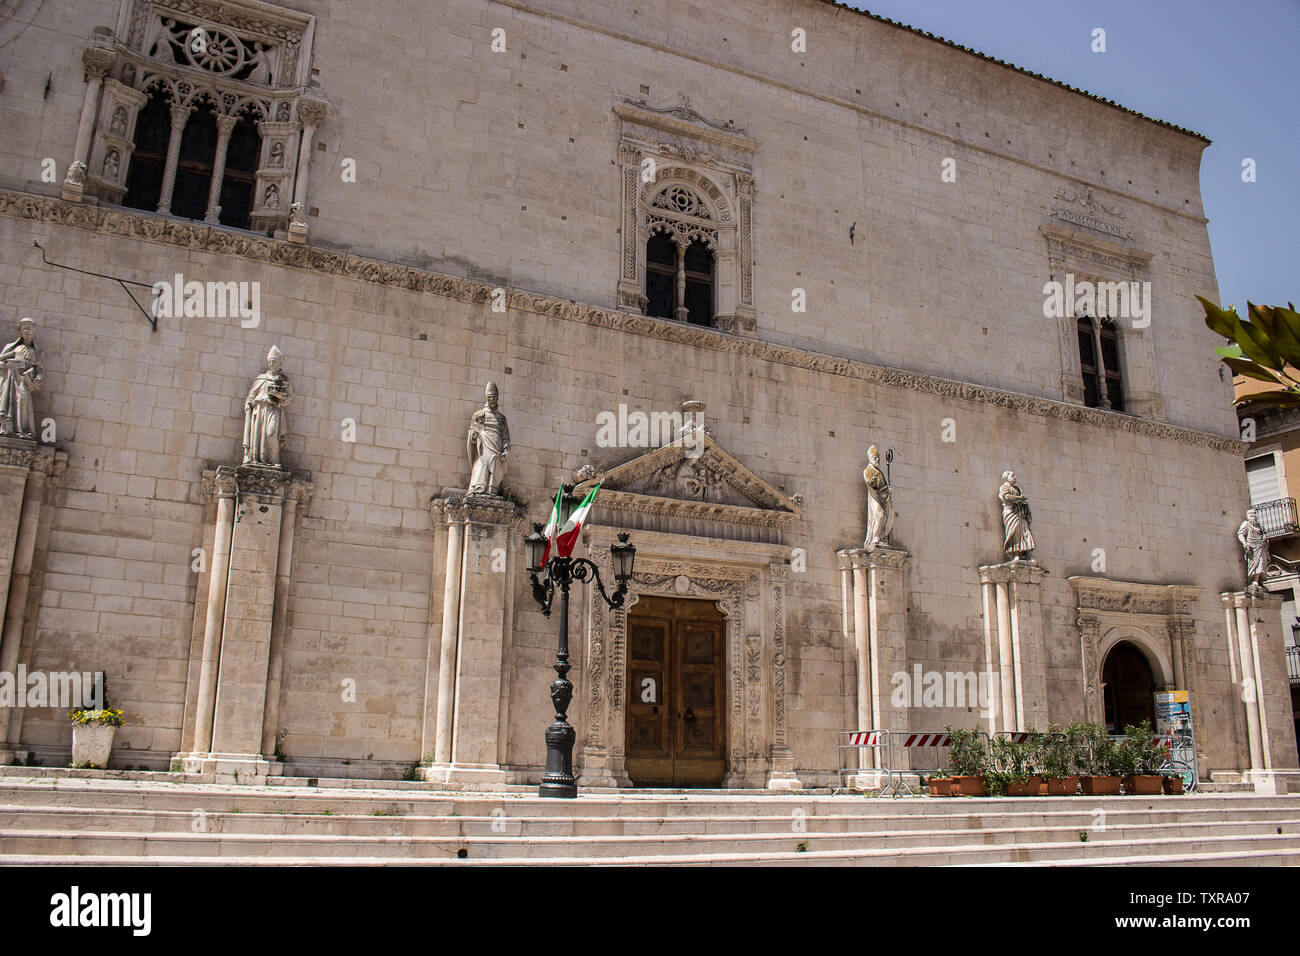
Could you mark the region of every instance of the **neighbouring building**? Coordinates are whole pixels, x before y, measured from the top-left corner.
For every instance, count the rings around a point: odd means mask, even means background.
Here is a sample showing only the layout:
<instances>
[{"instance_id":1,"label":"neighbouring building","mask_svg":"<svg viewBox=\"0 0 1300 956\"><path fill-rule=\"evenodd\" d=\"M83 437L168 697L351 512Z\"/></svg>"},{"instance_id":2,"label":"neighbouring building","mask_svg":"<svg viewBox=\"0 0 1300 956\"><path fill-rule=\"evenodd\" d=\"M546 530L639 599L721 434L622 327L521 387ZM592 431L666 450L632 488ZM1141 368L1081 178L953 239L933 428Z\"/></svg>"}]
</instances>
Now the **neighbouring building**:
<instances>
[{"instance_id":1,"label":"neighbouring building","mask_svg":"<svg viewBox=\"0 0 1300 956\"><path fill-rule=\"evenodd\" d=\"M1189 691L1201 771L1282 791L1298 774L1277 596L1249 590L1235 533L1249 499L1236 420L1193 294L1218 297L1197 176L1206 138L898 24L819 0L723 0L704 7L642 0L328 4L317 0L65 0L0 24L0 283L14 410L34 402L31 434L0 437L0 672L104 671L110 703L127 711L112 766L182 767L216 774L395 777L418 761L433 784L484 786L540 780L558 623L538 611L523 566L523 534L546 518L559 483L602 488L578 550L606 568L615 533L628 530L638 553L627 605L611 612L590 585L576 585L569 623L577 768L582 784L803 788L834 780L838 730L1022 729L1091 718L1117 727L1153 717L1156 690ZM0 758L66 761L70 729L61 709L0 709ZM472 456L493 454L474 474L490 493L469 494Z\"/></svg>"}]
</instances>

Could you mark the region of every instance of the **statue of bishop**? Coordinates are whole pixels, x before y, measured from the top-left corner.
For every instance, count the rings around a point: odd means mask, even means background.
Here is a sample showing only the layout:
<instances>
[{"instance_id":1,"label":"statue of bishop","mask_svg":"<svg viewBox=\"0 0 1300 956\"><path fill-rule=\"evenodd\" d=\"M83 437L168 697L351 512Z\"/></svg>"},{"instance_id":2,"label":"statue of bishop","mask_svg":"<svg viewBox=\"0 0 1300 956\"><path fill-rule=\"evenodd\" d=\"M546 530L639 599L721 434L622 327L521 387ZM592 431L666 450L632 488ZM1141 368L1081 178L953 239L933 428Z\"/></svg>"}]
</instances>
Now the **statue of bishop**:
<instances>
[{"instance_id":1,"label":"statue of bishop","mask_svg":"<svg viewBox=\"0 0 1300 956\"><path fill-rule=\"evenodd\" d=\"M0 435L31 439L35 438L35 418L32 392L38 390L43 379L43 369L39 353L34 343L35 319L25 317L20 320L18 338L0 349Z\"/></svg>"},{"instance_id":2,"label":"statue of bishop","mask_svg":"<svg viewBox=\"0 0 1300 956\"><path fill-rule=\"evenodd\" d=\"M880 456L877 446L873 445L868 450L869 463L862 473L868 496L868 515L867 530L863 548L869 551L879 546L889 547L889 533L893 525L892 491L887 477L880 465Z\"/></svg>"},{"instance_id":3,"label":"statue of bishop","mask_svg":"<svg viewBox=\"0 0 1300 956\"><path fill-rule=\"evenodd\" d=\"M278 347L272 346L267 356L267 370L259 375L253 382L245 402L245 422L243 438L243 465L281 468L280 452L284 442L284 409L289 400L290 386L288 377L281 370L282 354Z\"/></svg>"},{"instance_id":4,"label":"statue of bishop","mask_svg":"<svg viewBox=\"0 0 1300 956\"><path fill-rule=\"evenodd\" d=\"M472 417L467 436L467 451L471 464L471 475L468 490L469 494L497 495L506 474L506 461L510 446L509 432L505 415L498 410L498 388L495 382L488 382L485 391L485 405L476 411Z\"/></svg>"}]
</instances>

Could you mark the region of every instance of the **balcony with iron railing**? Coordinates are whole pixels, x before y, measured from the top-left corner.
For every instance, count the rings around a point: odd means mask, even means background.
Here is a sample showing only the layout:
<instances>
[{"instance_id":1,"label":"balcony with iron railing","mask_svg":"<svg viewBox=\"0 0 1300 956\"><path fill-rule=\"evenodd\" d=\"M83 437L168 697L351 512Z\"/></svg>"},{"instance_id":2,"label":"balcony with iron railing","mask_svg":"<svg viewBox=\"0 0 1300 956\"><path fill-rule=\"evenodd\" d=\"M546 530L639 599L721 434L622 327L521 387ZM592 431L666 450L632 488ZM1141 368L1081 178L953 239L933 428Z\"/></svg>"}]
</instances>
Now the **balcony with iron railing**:
<instances>
[{"instance_id":1,"label":"balcony with iron railing","mask_svg":"<svg viewBox=\"0 0 1300 956\"><path fill-rule=\"evenodd\" d=\"M1300 533L1300 518L1298 520L1296 498L1281 498L1250 505L1254 510L1267 538L1281 537Z\"/></svg>"},{"instance_id":2,"label":"balcony with iron railing","mask_svg":"<svg viewBox=\"0 0 1300 956\"><path fill-rule=\"evenodd\" d=\"M1293 645L1285 647L1288 677L1291 684L1295 684L1300 683L1300 646Z\"/></svg>"}]
</instances>

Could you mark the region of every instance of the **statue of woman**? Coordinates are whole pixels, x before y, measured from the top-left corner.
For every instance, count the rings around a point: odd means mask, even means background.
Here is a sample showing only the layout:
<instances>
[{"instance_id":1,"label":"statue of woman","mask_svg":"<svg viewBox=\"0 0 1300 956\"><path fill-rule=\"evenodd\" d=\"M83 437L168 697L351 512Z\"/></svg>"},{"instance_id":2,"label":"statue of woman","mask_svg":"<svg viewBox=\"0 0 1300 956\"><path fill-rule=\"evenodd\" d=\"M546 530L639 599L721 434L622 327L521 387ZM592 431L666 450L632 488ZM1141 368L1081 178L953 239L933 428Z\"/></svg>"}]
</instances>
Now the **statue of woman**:
<instances>
[{"instance_id":1,"label":"statue of woman","mask_svg":"<svg viewBox=\"0 0 1300 956\"><path fill-rule=\"evenodd\" d=\"M1007 556L1013 559L1031 560L1032 552L1036 546L1030 527L1032 518L1028 500L1018 487L1015 474L1007 470L1002 476L1003 482L999 489L998 496L1002 504L1002 514L1005 534L1004 549Z\"/></svg>"},{"instance_id":2,"label":"statue of woman","mask_svg":"<svg viewBox=\"0 0 1300 956\"><path fill-rule=\"evenodd\" d=\"M1262 589L1270 560L1270 552L1267 538L1258 518L1256 509L1250 507L1246 512L1246 520L1239 526L1238 538L1243 550L1247 568L1247 579L1248 589Z\"/></svg>"},{"instance_id":3,"label":"statue of woman","mask_svg":"<svg viewBox=\"0 0 1300 956\"><path fill-rule=\"evenodd\" d=\"M877 446L871 445L868 451L869 462L863 473L863 478L867 488L868 500L868 514L867 531L863 546L867 550L872 550L879 545L888 546L888 537L893 524L892 492L888 479L880 467L880 458Z\"/></svg>"},{"instance_id":4,"label":"statue of woman","mask_svg":"<svg viewBox=\"0 0 1300 956\"><path fill-rule=\"evenodd\" d=\"M34 344L35 319L24 317L20 322L18 339L0 349L0 435L34 439L36 432L32 393L39 388L43 378L43 369L38 351Z\"/></svg>"},{"instance_id":5,"label":"statue of woman","mask_svg":"<svg viewBox=\"0 0 1300 956\"><path fill-rule=\"evenodd\" d=\"M468 493L494 495L498 493L506 471L506 461L511 444L505 415L498 411L498 388L494 382L488 382L485 391L485 406L476 411L472 417L467 436L467 452L472 464Z\"/></svg>"},{"instance_id":6,"label":"statue of woman","mask_svg":"<svg viewBox=\"0 0 1300 956\"><path fill-rule=\"evenodd\" d=\"M290 386L288 377L281 371L282 352L273 345L267 356L267 370L259 375L252 384L245 403L245 422L243 440L243 464L281 468L280 451L284 441L283 434L284 426L283 411L289 400Z\"/></svg>"}]
</instances>

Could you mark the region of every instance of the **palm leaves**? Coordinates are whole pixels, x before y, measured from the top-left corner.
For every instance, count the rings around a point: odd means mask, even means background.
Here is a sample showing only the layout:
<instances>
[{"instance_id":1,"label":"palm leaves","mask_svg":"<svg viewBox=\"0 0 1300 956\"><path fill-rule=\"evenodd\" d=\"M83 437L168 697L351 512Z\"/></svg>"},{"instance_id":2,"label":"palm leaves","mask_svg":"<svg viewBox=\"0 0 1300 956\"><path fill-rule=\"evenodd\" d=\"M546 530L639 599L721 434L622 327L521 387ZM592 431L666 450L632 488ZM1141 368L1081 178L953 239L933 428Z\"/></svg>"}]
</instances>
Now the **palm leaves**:
<instances>
[{"instance_id":1,"label":"palm leaves","mask_svg":"<svg viewBox=\"0 0 1300 956\"><path fill-rule=\"evenodd\" d=\"M1238 397L1239 404L1250 401L1281 406L1300 406L1300 315L1290 302L1287 307L1248 304L1249 322L1243 322L1234 308L1223 310L1202 297L1197 296L1205 311L1207 327L1233 344L1215 349L1223 362L1235 374L1282 387L1275 391L1262 391Z\"/></svg>"}]
</instances>

